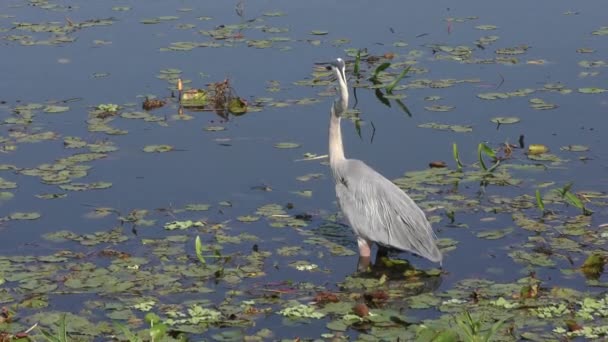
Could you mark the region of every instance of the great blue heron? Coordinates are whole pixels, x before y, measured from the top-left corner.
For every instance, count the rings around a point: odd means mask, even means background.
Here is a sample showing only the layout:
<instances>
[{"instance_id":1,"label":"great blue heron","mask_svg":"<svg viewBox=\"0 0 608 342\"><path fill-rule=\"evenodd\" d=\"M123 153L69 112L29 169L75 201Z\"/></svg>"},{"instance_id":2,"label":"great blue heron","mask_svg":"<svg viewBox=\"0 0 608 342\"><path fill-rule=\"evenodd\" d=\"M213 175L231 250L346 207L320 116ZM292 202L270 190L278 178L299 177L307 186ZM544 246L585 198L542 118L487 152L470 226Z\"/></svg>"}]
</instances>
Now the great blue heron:
<instances>
[{"instance_id":1,"label":"great blue heron","mask_svg":"<svg viewBox=\"0 0 608 342\"><path fill-rule=\"evenodd\" d=\"M390 247L415 253L433 262L442 262L442 255L436 244L436 237L424 213L406 193L390 181L360 160L345 158L340 126L341 116L347 110L349 97L345 69L345 62L340 58L328 64L328 68L334 71L338 81L338 98L332 103L329 128L329 154L330 166L335 182L336 196L341 209L357 238L359 253L359 269L368 267L371 257L371 244L375 242L381 246Z\"/></svg>"}]
</instances>

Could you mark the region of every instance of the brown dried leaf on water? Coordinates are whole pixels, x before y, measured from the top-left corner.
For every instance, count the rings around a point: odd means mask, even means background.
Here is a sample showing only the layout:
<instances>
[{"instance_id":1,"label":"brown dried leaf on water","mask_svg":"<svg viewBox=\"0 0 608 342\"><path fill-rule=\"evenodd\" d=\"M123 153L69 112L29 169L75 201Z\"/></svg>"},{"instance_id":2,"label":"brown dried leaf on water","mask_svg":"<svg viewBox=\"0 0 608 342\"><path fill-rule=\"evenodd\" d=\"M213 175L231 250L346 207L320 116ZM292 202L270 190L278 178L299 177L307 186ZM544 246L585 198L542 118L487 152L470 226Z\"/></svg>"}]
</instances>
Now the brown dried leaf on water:
<instances>
[{"instance_id":1,"label":"brown dried leaf on water","mask_svg":"<svg viewBox=\"0 0 608 342\"><path fill-rule=\"evenodd\" d=\"M433 161L429 163L429 167L434 168L443 168L447 167L447 166L446 162L442 161Z\"/></svg>"},{"instance_id":2,"label":"brown dried leaf on water","mask_svg":"<svg viewBox=\"0 0 608 342\"><path fill-rule=\"evenodd\" d=\"M163 100L157 99L153 99L145 98L147 99L143 102L142 107L145 110L150 110L164 106L167 103Z\"/></svg>"},{"instance_id":3,"label":"brown dried leaf on water","mask_svg":"<svg viewBox=\"0 0 608 342\"><path fill-rule=\"evenodd\" d=\"M369 309L367 305L362 303L358 303L360 304L356 304L353 308L353 311L356 315L360 317L364 317L369 316Z\"/></svg>"},{"instance_id":4,"label":"brown dried leaf on water","mask_svg":"<svg viewBox=\"0 0 608 342\"><path fill-rule=\"evenodd\" d=\"M322 291L324 292L319 292L315 295L314 300L317 304L336 303L340 301L337 296L337 295L331 292Z\"/></svg>"}]
</instances>

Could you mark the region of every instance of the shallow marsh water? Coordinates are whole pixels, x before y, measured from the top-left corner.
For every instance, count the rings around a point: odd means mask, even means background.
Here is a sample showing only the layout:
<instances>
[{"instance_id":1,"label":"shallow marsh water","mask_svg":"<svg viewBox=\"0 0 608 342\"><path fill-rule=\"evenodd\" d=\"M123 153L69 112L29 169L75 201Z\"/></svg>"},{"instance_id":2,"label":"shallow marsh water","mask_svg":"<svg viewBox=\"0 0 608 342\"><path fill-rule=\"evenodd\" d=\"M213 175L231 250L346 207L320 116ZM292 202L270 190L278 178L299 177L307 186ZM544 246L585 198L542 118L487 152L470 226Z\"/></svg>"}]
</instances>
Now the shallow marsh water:
<instances>
[{"instance_id":1,"label":"shallow marsh water","mask_svg":"<svg viewBox=\"0 0 608 342\"><path fill-rule=\"evenodd\" d=\"M0 5L2 68L0 119L0 193L0 302L10 310L10 319L0 324L0 332L15 334L37 323L53 331L66 311L71 339L106 340L127 335L111 322L118 322L149 340L147 313L155 313L171 332L182 332L192 339L239 340L295 339L358 340L432 339L436 335L466 338L456 322L468 310L486 331L496 320L506 319L493 338L545 340L570 336L603 337L607 332L608 303L602 292L606 280L604 273L580 271L590 254L606 258L606 172L608 156L603 148L608 100L606 79L608 32L603 1L512 3L473 2L455 7L447 2L410 5L397 1L375 4L312 1L295 3L245 1L243 18L235 13L235 3L217 2L116 1L78 2L12 1ZM322 160L304 160L304 153L327 154L326 130L334 83L313 64L343 56L349 63L350 85L357 84L353 71L356 49L363 50L355 116L342 124L347 156L362 159L407 190L429 214L446 255L443 270L407 253L391 254L393 265L357 276L354 237L338 215L331 178ZM228 78L233 89L249 103L249 113L224 119L211 112L186 112L180 117L173 97L177 75L197 89ZM380 80L387 85L408 64L413 68L395 90L411 113L410 117L390 98L390 109L377 99L368 79L382 62L392 63ZM483 172L478 161L478 143L484 143L505 158L493 172ZM167 98L168 104L137 119L124 118L129 113L140 112L144 96ZM115 103L121 108L107 123L113 130L94 125L95 107ZM594 214L588 217L557 192L572 181L572 193ZM357 302L369 305L372 315L361 319L351 313ZM144 153L146 145L170 144L175 150L164 153ZM526 154L530 144L545 144L550 152L536 156ZM196 258L194 239L201 235L206 265ZM456 143L465 168L458 173L451 144ZM492 117L517 117L520 122L496 126ZM78 191L60 187L75 183L101 188ZM428 163L443 160L449 168L429 170ZM538 188L547 212L542 216L535 195ZM182 230L172 228L189 220L202 223ZM36 198L42 194L66 194L57 200ZM298 148L275 148L281 142L297 142ZM504 142L516 145L510 154L504 151ZM422 271L406 270L405 259ZM519 135L524 135L525 147L517 148ZM299 311L284 311L299 304L307 305ZM358 113L361 137L353 123ZM70 107L54 114L52 106ZM83 139L71 145L67 136ZM436 123L456 126L439 129Z\"/></svg>"}]
</instances>

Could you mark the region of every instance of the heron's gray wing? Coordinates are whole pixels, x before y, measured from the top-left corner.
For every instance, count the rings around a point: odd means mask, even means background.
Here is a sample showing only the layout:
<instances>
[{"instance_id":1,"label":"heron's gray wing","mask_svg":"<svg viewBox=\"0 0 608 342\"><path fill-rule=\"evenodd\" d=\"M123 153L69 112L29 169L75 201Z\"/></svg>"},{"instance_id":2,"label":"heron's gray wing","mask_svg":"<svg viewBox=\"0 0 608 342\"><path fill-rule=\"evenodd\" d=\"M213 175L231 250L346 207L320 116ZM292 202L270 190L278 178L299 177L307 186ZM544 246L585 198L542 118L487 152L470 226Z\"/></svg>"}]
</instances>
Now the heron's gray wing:
<instances>
[{"instance_id":1,"label":"heron's gray wing","mask_svg":"<svg viewBox=\"0 0 608 342\"><path fill-rule=\"evenodd\" d=\"M441 262L442 256L436 245L436 237L424 213L407 194L394 184L360 160L349 159L340 163L334 171L336 179L336 192L339 203L344 214L357 235L380 244L397 248L415 253L434 262Z\"/></svg>"}]
</instances>

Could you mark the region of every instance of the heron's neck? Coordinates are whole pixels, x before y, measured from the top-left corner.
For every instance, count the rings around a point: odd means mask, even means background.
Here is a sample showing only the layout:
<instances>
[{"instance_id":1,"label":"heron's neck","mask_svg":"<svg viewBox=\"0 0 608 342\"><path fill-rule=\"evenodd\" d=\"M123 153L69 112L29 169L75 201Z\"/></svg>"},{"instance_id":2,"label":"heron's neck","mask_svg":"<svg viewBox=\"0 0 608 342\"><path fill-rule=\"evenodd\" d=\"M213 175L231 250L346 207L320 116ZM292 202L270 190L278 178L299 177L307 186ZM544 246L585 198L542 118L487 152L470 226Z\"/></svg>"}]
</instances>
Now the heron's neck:
<instances>
[{"instance_id":1,"label":"heron's neck","mask_svg":"<svg viewBox=\"0 0 608 342\"><path fill-rule=\"evenodd\" d=\"M330 165L335 165L336 163L345 159L344 151L343 147L341 131L340 122L341 118L333 113L330 114L329 135L329 153Z\"/></svg>"}]
</instances>

